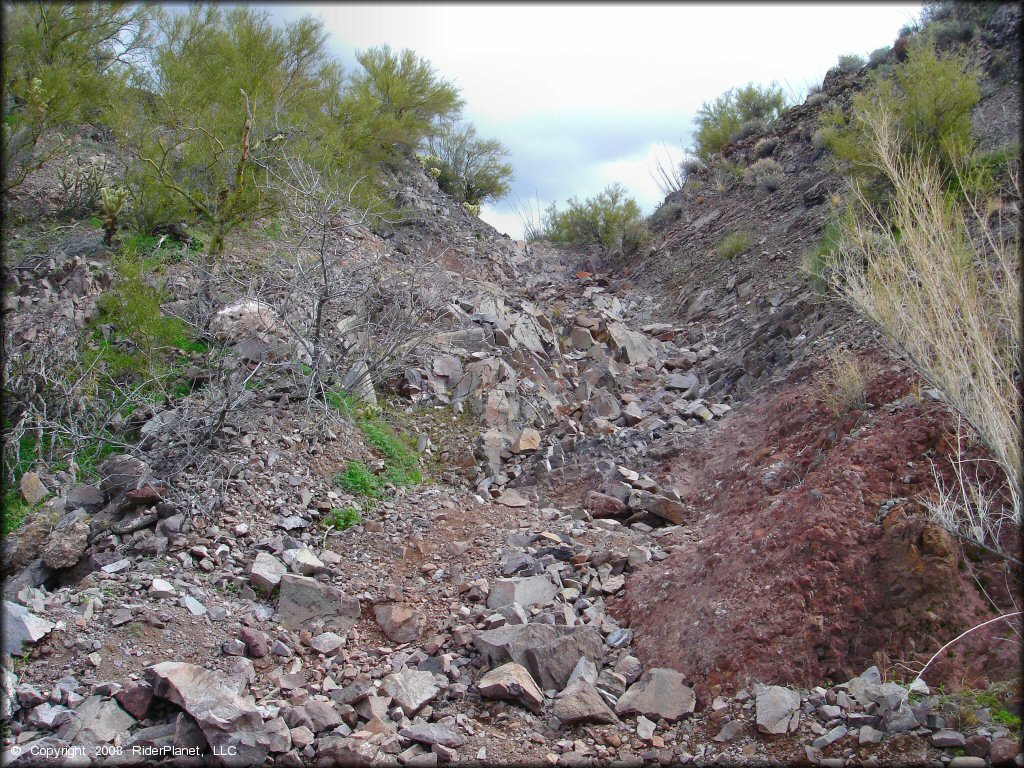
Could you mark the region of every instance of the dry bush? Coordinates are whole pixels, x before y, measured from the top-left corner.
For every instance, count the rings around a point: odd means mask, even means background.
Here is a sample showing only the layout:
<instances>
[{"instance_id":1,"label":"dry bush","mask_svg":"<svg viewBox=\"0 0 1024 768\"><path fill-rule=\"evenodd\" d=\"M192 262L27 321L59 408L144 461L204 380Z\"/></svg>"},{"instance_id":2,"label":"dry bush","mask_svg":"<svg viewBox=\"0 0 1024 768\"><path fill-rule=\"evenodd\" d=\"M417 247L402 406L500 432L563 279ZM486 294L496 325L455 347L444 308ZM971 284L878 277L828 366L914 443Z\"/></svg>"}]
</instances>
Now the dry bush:
<instances>
[{"instance_id":1,"label":"dry bush","mask_svg":"<svg viewBox=\"0 0 1024 768\"><path fill-rule=\"evenodd\" d=\"M744 170L743 177L746 182L752 184L759 185L763 184L762 180L766 178L776 178L780 180L783 176L782 168L778 162L768 156L757 160Z\"/></svg>"},{"instance_id":2,"label":"dry bush","mask_svg":"<svg viewBox=\"0 0 1024 768\"><path fill-rule=\"evenodd\" d=\"M1021 326L1019 234L995 218L975 202L945 193L939 169L930 163L901 154L895 116L883 109L865 120L880 169L893 189L891 203L883 212L871 202L861 182L852 182L854 211L832 260L831 283L842 297L881 328L888 343L942 396L987 448L1005 478L1005 488L989 489L990 504L980 504L968 475L962 475L962 492L940 489L940 502L947 510L936 518L957 536L999 550L1000 530L1008 520L1021 525L1021 449L1019 437ZM1018 171L1013 172L1011 195L1020 200ZM1003 492L1011 509L1005 514L999 511ZM989 521L979 526L970 520L980 514Z\"/></svg>"},{"instance_id":3,"label":"dry bush","mask_svg":"<svg viewBox=\"0 0 1024 768\"><path fill-rule=\"evenodd\" d=\"M869 360L855 355L845 348L839 346L828 353L826 365L817 376L817 383L820 390L820 399L828 411L839 419L851 410L864 408L867 404L867 390L878 373L877 366Z\"/></svg>"}]
</instances>

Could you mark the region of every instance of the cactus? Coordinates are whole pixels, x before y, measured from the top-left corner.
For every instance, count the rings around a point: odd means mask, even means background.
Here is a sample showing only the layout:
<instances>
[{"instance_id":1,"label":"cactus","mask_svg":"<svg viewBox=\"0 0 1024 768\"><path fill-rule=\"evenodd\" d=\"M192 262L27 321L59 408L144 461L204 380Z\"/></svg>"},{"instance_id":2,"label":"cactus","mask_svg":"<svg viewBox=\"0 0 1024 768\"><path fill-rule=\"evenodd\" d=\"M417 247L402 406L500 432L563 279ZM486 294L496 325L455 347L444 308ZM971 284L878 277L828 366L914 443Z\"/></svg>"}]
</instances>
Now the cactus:
<instances>
[{"instance_id":1,"label":"cactus","mask_svg":"<svg viewBox=\"0 0 1024 768\"><path fill-rule=\"evenodd\" d=\"M127 199L128 195L128 190L122 187L114 188L104 187L101 191L104 236L104 244L110 246L116 229L118 215Z\"/></svg>"},{"instance_id":2,"label":"cactus","mask_svg":"<svg viewBox=\"0 0 1024 768\"><path fill-rule=\"evenodd\" d=\"M472 204L467 202L463 202L463 208L471 215L477 217L480 215L481 206L477 204Z\"/></svg>"}]
</instances>

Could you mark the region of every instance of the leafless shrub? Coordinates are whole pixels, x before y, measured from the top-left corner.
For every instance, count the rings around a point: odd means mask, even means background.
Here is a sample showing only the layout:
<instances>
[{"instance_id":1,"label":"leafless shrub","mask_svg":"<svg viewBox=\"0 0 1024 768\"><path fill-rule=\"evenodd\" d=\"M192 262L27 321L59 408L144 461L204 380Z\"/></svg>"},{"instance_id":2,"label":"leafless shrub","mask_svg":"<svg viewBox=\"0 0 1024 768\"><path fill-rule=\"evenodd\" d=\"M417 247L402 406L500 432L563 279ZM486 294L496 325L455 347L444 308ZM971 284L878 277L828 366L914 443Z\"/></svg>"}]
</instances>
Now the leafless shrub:
<instances>
[{"instance_id":1,"label":"leafless shrub","mask_svg":"<svg viewBox=\"0 0 1024 768\"><path fill-rule=\"evenodd\" d=\"M1019 438L1021 327L1019 236L991 219L975 202L961 202L945 193L938 170L923 161L902 156L893 115L883 110L866 122L883 173L893 188L888 214L871 204L860 184L853 183L854 212L834 255L830 280L838 293L883 330L887 341L946 401L986 446L1004 476L1010 511L997 513L993 494L988 505L978 502L979 489L956 494L972 514L939 514L938 520L964 539L983 535L981 543L999 550L998 530L1011 520L1018 527L1021 522L1021 449ZM1011 193L1020 200L1019 171L1014 171ZM950 492L940 488L938 506L949 505ZM986 518L985 524L971 522L977 515ZM960 475L965 486L970 485L970 475ZM961 177L961 188L970 188Z\"/></svg>"}]
</instances>

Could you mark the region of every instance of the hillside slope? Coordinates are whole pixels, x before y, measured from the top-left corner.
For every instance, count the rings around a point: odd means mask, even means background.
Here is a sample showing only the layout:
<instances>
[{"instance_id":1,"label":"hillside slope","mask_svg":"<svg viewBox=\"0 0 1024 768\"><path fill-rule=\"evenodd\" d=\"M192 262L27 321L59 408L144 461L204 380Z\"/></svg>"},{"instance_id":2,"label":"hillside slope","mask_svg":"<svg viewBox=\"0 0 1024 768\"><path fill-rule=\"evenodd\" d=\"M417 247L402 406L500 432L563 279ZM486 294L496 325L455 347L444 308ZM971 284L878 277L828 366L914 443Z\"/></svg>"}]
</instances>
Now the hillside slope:
<instances>
[{"instance_id":1,"label":"hillside slope","mask_svg":"<svg viewBox=\"0 0 1024 768\"><path fill-rule=\"evenodd\" d=\"M928 684L968 689L956 696L911 695L901 686L940 645L1013 602L1020 574L980 552L967 551L927 518L920 500L933 486L932 466L948 474L954 427L949 411L858 317L812 289L798 267L817 240L842 181L812 139L822 108L848 100L865 74L829 75L819 104L794 106L771 130L786 179L775 193L712 177L670 196L651 222L655 242L647 257L614 265L601 254L510 241L457 205L414 163L390 180L403 219L369 227L353 212L328 238L339 269L318 340L331 351L319 390L309 363L318 252L305 233L284 221L264 220L231 240L214 276L215 317L207 340L178 348L159 392L106 412L96 437L90 409L121 394L95 382L97 349L132 354L143 345L106 306L126 277L123 245L108 248L88 217L60 213L56 168L45 168L9 200L4 272L5 391L33 405L46 387L66 387L47 426L80 448L66 465L30 457L17 490L29 508L25 523L4 539L4 763L33 765L56 750L119 755L111 763L330 765L787 763L946 764L972 756L997 766L1018 761L1020 658L1005 625L974 633L930 669ZM973 52L987 72L978 130L996 148L1020 134L1016 79L1018 12L1001 15ZM157 315L191 319L199 274L184 228L145 242L143 284L161 287ZM826 353L847 345L873 372L865 406L836 415L827 406ZM77 157L123 160L102 134L84 125L75 138ZM714 249L733 230L750 234L748 248L730 262ZM746 164L755 136L725 153Z\"/></svg>"}]
</instances>

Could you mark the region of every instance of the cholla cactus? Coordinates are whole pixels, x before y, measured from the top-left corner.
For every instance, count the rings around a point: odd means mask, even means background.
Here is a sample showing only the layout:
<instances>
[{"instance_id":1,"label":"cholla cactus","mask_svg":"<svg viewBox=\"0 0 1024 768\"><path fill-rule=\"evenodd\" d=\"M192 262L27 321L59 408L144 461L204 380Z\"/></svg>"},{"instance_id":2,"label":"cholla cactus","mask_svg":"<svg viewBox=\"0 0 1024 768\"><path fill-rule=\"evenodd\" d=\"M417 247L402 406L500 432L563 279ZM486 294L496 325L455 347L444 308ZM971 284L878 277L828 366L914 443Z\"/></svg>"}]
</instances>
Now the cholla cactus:
<instances>
[{"instance_id":1,"label":"cholla cactus","mask_svg":"<svg viewBox=\"0 0 1024 768\"><path fill-rule=\"evenodd\" d=\"M431 154L417 156L418 160L426 173L436 180L440 177L441 173L440 163L442 162L438 156Z\"/></svg>"},{"instance_id":2,"label":"cholla cactus","mask_svg":"<svg viewBox=\"0 0 1024 768\"><path fill-rule=\"evenodd\" d=\"M465 202L461 205L463 205L464 209L474 217L478 217L480 213L481 205Z\"/></svg>"},{"instance_id":3,"label":"cholla cactus","mask_svg":"<svg viewBox=\"0 0 1024 768\"><path fill-rule=\"evenodd\" d=\"M112 245L113 236L116 230L117 220L120 211L127 200L128 192L127 188L116 188L104 187L101 191L103 222L103 226L105 234L104 242L107 246Z\"/></svg>"}]
</instances>

